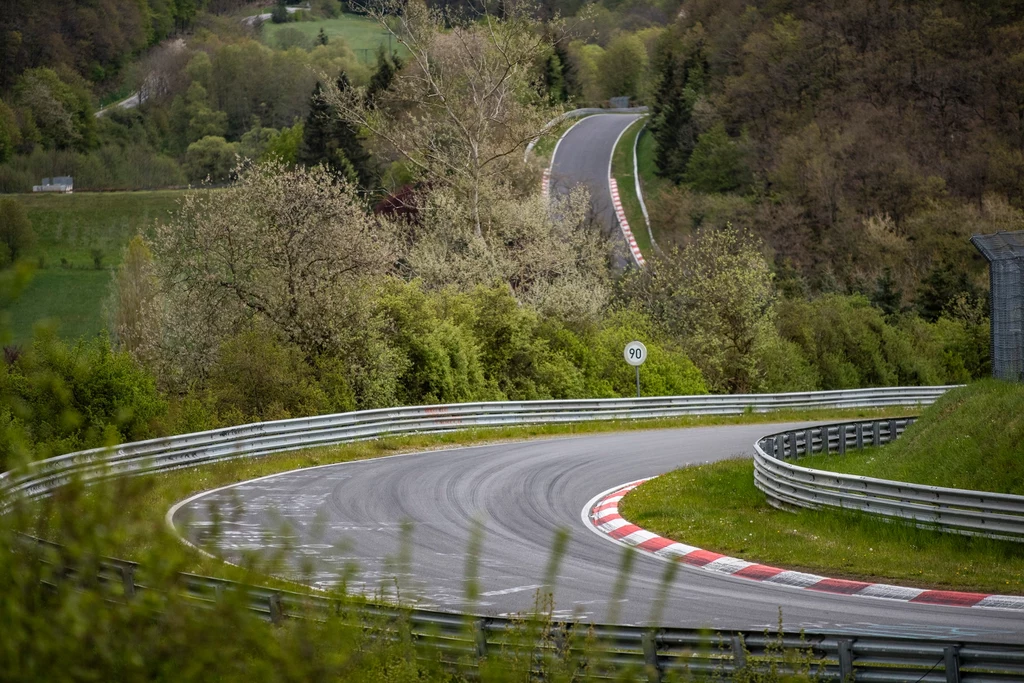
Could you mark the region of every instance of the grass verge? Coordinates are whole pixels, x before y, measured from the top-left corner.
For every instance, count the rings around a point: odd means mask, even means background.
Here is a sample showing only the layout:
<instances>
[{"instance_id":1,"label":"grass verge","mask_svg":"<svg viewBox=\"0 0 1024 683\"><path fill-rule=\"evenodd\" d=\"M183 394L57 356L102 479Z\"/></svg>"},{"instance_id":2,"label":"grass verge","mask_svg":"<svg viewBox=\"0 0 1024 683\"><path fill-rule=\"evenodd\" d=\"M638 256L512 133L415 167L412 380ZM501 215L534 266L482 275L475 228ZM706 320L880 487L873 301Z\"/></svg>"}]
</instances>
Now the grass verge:
<instances>
[{"instance_id":1,"label":"grass verge","mask_svg":"<svg viewBox=\"0 0 1024 683\"><path fill-rule=\"evenodd\" d=\"M806 510L793 513L773 509L753 483L753 463L748 460L733 460L678 470L648 482L627 495L620 505L621 515L647 530L682 542L751 561L837 577L943 589L965 590L1024 595L1024 544L929 531L852 512ZM1019 435L1024 397L1024 388L989 381L950 394L928 410L913 431L891 446L842 457L832 456L826 460L834 469L889 476L921 471L938 478L933 483L959 484L989 480L989 474L970 476L965 469L986 462L982 454L986 449L1005 455L1004 465L1015 459L1017 471L1023 466ZM824 457L802 458L801 464L821 468ZM995 434L1010 423L1010 436L1004 439ZM991 432L987 448L978 441ZM890 459L886 453L891 448L898 454ZM906 438L902 449L895 448Z\"/></svg>"},{"instance_id":2,"label":"grass verge","mask_svg":"<svg viewBox=\"0 0 1024 683\"><path fill-rule=\"evenodd\" d=\"M140 560L161 556L161 552L180 551L180 541L165 525L164 516L173 504L196 493L275 473L320 465L354 461L418 451L546 437L647 429L880 417L906 414L906 407L878 410L844 410L790 411L732 416L698 416L651 420L617 421L540 425L472 430L448 433L403 436L279 454L253 459L245 458L141 478L113 480L87 489L82 493L89 501L85 508L90 509L113 505L118 508L104 519L117 519L122 526L116 529L105 529L104 545L99 552L110 556ZM43 502L26 527L37 535L59 541L66 528L89 523L85 520L63 515L60 496ZM224 565L198 553L193 553L184 570L232 578L251 577L243 570Z\"/></svg>"},{"instance_id":3,"label":"grass verge","mask_svg":"<svg viewBox=\"0 0 1024 683\"><path fill-rule=\"evenodd\" d=\"M636 190L633 157L633 149L637 136L643 127L646 119L641 117L627 129L620 139L613 153L612 166L612 174L618 185L620 197L627 220L642 253L650 255L652 244Z\"/></svg>"},{"instance_id":4,"label":"grass verge","mask_svg":"<svg viewBox=\"0 0 1024 683\"><path fill-rule=\"evenodd\" d=\"M894 444L846 455L817 456L801 459L800 464L808 467L928 485L1024 495L1024 384L985 380L949 392L923 412L920 419Z\"/></svg>"}]
</instances>

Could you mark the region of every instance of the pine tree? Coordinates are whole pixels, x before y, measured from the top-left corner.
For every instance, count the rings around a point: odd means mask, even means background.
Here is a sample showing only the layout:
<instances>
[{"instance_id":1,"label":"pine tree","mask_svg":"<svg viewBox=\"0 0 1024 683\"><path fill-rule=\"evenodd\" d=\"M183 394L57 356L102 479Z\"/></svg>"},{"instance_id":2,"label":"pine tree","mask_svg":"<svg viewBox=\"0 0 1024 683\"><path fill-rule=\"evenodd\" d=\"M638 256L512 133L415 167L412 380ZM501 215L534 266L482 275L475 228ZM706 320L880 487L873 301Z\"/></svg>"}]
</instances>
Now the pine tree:
<instances>
[{"instance_id":1,"label":"pine tree","mask_svg":"<svg viewBox=\"0 0 1024 683\"><path fill-rule=\"evenodd\" d=\"M660 70L660 78L654 102L652 106L650 128L656 142L656 154L655 161L660 175L678 183L683 181L688 162L698 140L692 120L692 109L703 88L705 65L701 52L682 60L671 52L664 56Z\"/></svg>"},{"instance_id":2,"label":"pine tree","mask_svg":"<svg viewBox=\"0 0 1024 683\"><path fill-rule=\"evenodd\" d=\"M298 161L307 166L323 164L339 176L346 178L365 190L372 189L373 177L369 155L362 146L357 129L348 122L341 119L335 110L324 100L322 84L318 82L314 88L298 154ZM343 92L349 90L351 86L346 74L342 72L337 81L338 88Z\"/></svg>"},{"instance_id":3,"label":"pine tree","mask_svg":"<svg viewBox=\"0 0 1024 683\"><path fill-rule=\"evenodd\" d=\"M554 54L558 58L561 69L561 76L566 100L576 97L581 95L581 86L576 69L570 57L563 41L556 41L553 46Z\"/></svg>"},{"instance_id":4,"label":"pine tree","mask_svg":"<svg viewBox=\"0 0 1024 683\"><path fill-rule=\"evenodd\" d=\"M335 133L338 144L338 150L347 162L348 166L340 159L336 160L335 168L339 171L345 170L350 176L354 170L360 187L366 190L372 189L373 175L370 162L370 156L363 147L358 130L355 126L335 114ZM338 77L337 84L338 90L345 93L352 87L344 70Z\"/></svg>"},{"instance_id":5,"label":"pine tree","mask_svg":"<svg viewBox=\"0 0 1024 683\"><path fill-rule=\"evenodd\" d=\"M317 45L328 45L329 39L325 32L323 28L320 28L317 38Z\"/></svg>"},{"instance_id":6,"label":"pine tree","mask_svg":"<svg viewBox=\"0 0 1024 683\"><path fill-rule=\"evenodd\" d=\"M554 105L566 101L567 97L563 75L562 64L557 53L553 53L547 57L543 73L544 85L550 104Z\"/></svg>"},{"instance_id":7,"label":"pine tree","mask_svg":"<svg viewBox=\"0 0 1024 683\"><path fill-rule=\"evenodd\" d=\"M400 58L396 56L389 58L381 47L377 53L377 68L371 78L367 87L366 98L367 106L373 108L378 97L389 88L402 64Z\"/></svg>"}]
</instances>

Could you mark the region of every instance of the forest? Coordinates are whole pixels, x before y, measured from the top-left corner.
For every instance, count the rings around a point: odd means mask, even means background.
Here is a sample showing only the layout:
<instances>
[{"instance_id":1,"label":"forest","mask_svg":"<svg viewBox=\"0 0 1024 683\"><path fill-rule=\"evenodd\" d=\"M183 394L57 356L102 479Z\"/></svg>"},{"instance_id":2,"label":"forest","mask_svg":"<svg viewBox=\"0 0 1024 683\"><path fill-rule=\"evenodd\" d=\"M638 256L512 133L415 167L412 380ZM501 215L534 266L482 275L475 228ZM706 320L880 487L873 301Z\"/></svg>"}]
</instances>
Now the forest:
<instances>
[{"instance_id":1,"label":"forest","mask_svg":"<svg viewBox=\"0 0 1024 683\"><path fill-rule=\"evenodd\" d=\"M959 2L750 3L600 2L485 7L389 2L359 7L322 2L282 21L271 42L239 3L128 2L104 44L91 39L91 17L118 4L103 0L54 19L57 3L2 16L7 48L0 115L0 191L21 191L44 175L71 173L85 190L193 185L168 217L140 227L108 269L104 336L75 340L44 326L30 340L8 341L2 372L4 465L106 443L252 421L405 404L489 400L629 396L634 378L619 358L625 341L643 338L651 354L642 376L645 394L738 393L963 382L989 374L986 269L967 241L971 234L1023 226L1024 5ZM656 174L643 180L659 245L642 271L613 267L614 244L596 229L587 194L576 190L550 210L539 196L539 162L520 162L524 145L566 107L599 104L614 95L650 106L645 142ZM44 259L31 263L32 223L16 194L2 199L3 297L12 302ZM339 16L374 22L395 48L361 61L343 38L310 32L288 33L294 22L338 21ZM146 94L138 107L97 110L100 100L126 85Z\"/></svg>"}]
</instances>

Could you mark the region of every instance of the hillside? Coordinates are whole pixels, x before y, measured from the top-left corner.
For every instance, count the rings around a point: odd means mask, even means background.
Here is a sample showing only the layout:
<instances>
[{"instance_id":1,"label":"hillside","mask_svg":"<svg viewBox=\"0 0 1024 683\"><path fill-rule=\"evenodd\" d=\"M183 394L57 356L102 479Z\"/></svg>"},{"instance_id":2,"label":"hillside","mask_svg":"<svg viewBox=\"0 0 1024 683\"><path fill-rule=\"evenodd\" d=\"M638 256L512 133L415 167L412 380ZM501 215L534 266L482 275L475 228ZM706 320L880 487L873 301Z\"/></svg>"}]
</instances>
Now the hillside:
<instances>
[{"instance_id":1,"label":"hillside","mask_svg":"<svg viewBox=\"0 0 1024 683\"><path fill-rule=\"evenodd\" d=\"M893 444L843 456L817 456L801 460L799 464L834 471L929 485L1024 495L1024 385L986 380L950 392L924 411L918 421Z\"/></svg>"}]
</instances>

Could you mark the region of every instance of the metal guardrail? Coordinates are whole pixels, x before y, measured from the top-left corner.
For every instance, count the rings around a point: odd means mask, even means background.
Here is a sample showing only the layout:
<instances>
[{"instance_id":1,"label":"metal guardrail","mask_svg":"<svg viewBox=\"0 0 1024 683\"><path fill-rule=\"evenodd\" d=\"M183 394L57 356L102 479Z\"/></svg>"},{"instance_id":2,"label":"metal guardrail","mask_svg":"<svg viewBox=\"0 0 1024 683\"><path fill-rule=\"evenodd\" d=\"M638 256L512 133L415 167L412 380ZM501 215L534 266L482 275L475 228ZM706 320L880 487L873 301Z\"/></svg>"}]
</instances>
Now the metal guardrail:
<instances>
[{"instance_id":1,"label":"metal guardrail","mask_svg":"<svg viewBox=\"0 0 1024 683\"><path fill-rule=\"evenodd\" d=\"M773 506L811 508L830 507L855 510L887 517L913 521L917 526L950 532L1024 542L1024 496L973 491L908 483L825 471L798 466L787 461L811 453L844 454L849 450L885 444L899 436L915 418L850 422L768 435L755 444L755 482Z\"/></svg>"},{"instance_id":2,"label":"metal guardrail","mask_svg":"<svg viewBox=\"0 0 1024 683\"><path fill-rule=\"evenodd\" d=\"M801 665L823 681L895 683L920 682L999 683L1024 679L1024 647L940 639L865 636L813 631L796 634L750 631L713 632L693 629L636 627L557 621L543 624L544 638L530 640L530 621L356 603L340 599L280 590L181 572L173 583L177 595L203 608L221 600L232 599L265 620L278 625L288 619L328 619L337 614L349 614L371 628L387 630L403 624L418 644L472 660L517 649L534 653L585 658L617 667L645 671L649 681L659 681L665 674L704 673L726 677L739 671L781 670ZM50 583L62 581L102 587L114 601L130 601L140 594L158 592L137 578L145 573L134 563L105 557L89 563L90 575L85 576L64 560L61 545L23 536L22 549L35 554L42 561L60 569L53 571Z\"/></svg>"},{"instance_id":3,"label":"metal guardrail","mask_svg":"<svg viewBox=\"0 0 1024 683\"><path fill-rule=\"evenodd\" d=\"M884 388L775 394L709 395L641 398L471 403L380 409L252 424L125 444L118 447L77 452L37 462L22 469L0 474L0 494L9 506L13 500L42 497L74 478L86 480L116 476L153 473L242 457L254 457L286 451L396 435L518 425L670 417L690 415L731 415L787 409L844 408L928 405L951 387Z\"/></svg>"}]
</instances>

